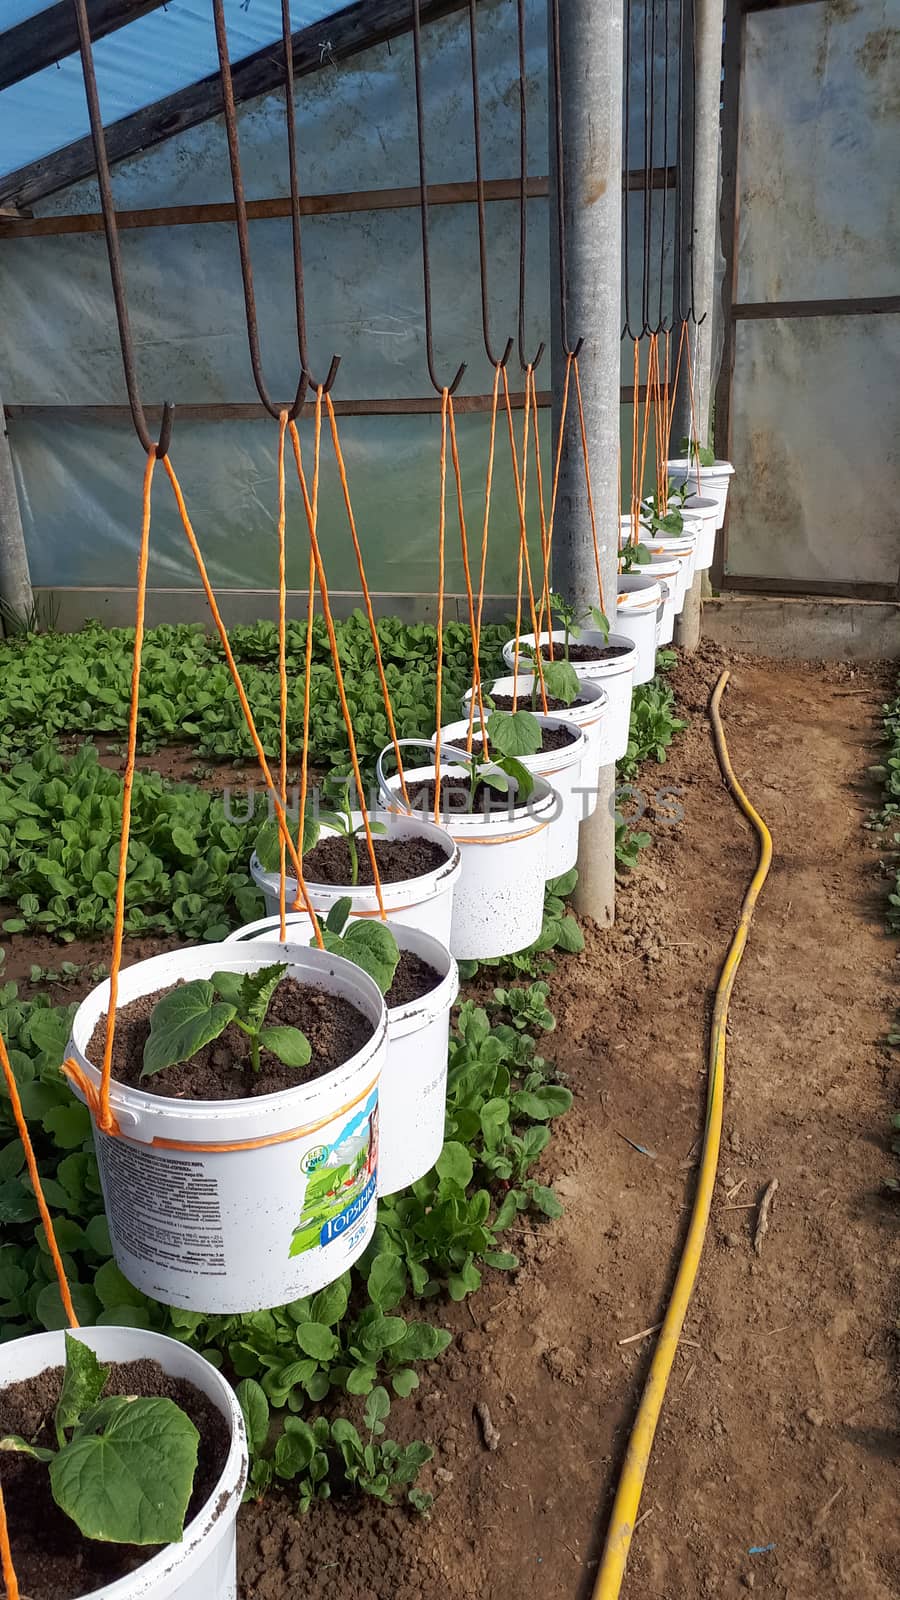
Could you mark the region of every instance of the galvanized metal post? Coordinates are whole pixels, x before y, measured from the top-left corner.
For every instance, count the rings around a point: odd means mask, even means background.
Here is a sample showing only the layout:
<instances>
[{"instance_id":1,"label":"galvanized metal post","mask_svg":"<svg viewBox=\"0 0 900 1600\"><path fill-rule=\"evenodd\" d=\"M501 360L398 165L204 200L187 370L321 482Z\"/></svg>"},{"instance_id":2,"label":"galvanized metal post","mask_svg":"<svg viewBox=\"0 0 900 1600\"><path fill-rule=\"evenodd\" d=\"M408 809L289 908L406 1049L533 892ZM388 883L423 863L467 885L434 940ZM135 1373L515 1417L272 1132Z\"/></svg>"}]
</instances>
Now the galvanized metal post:
<instances>
[{"instance_id":1,"label":"galvanized metal post","mask_svg":"<svg viewBox=\"0 0 900 1600\"><path fill-rule=\"evenodd\" d=\"M682 72L683 127L693 130L693 150L682 150L679 195L684 246L680 265L683 306L693 305L699 322L690 329L694 383L694 420L692 424L689 388L684 381L679 385L672 435L676 445L696 427L702 444L709 438L713 356L716 325L713 302L718 229L723 0L695 0L692 6L686 4ZM696 577L676 626L675 643L688 652L697 648L701 632L701 575ZM680 181L686 166L693 181Z\"/></svg>"},{"instance_id":2,"label":"galvanized metal post","mask_svg":"<svg viewBox=\"0 0 900 1600\"><path fill-rule=\"evenodd\" d=\"M0 633L13 631L16 618L28 619L33 605L33 596L8 436L0 398L0 597L7 620L6 629L0 614Z\"/></svg>"},{"instance_id":3,"label":"galvanized metal post","mask_svg":"<svg viewBox=\"0 0 900 1600\"><path fill-rule=\"evenodd\" d=\"M579 360L604 601L609 618L615 619L619 499L623 27L623 0L564 0L560 7L560 70L567 283L560 284L555 203L550 204L553 328L553 421L557 438L566 365L559 322L561 295L566 295L569 339L585 341ZM599 602L598 583L581 441L572 392L564 440L553 546L554 586L583 611ZM613 921L615 897L614 765L600 771L598 809L581 825L576 906L605 926ZM550 135L552 184L556 182L555 141ZM551 75L551 129L555 128L555 105Z\"/></svg>"}]
</instances>

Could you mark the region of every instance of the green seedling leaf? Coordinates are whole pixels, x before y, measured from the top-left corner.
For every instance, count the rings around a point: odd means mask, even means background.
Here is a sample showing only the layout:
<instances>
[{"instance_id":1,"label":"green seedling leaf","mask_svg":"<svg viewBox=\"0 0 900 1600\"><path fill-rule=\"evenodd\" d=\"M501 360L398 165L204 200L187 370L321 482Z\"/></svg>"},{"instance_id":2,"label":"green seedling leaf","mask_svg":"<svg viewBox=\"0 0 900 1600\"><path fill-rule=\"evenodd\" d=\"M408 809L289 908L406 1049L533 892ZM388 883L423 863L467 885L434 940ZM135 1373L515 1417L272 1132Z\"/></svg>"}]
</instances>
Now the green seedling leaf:
<instances>
[{"instance_id":1,"label":"green seedling leaf","mask_svg":"<svg viewBox=\"0 0 900 1600\"><path fill-rule=\"evenodd\" d=\"M384 1432L384 1421L390 1413L390 1398L385 1388L378 1386L370 1394L367 1401L364 1414L365 1425L372 1434L380 1434Z\"/></svg>"},{"instance_id":2,"label":"green seedling leaf","mask_svg":"<svg viewBox=\"0 0 900 1600\"><path fill-rule=\"evenodd\" d=\"M542 674L548 696L561 700L567 705L571 705L578 696L581 686L574 667L564 659L556 659L552 662L542 662ZM537 694L539 699L540 691L538 686Z\"/></svg>"},{"instance_id":3,"label":"green seedling leaf","mask_svg":"<svg viewBox=\"0 0 900 1600\"><path fill-rule=\"evenodd\" d=\"M199 1437L196 1427L174 1402L167 1398L137 1399L118 1398L111 1404L106 1402L83 1422L83 1431L50 1462L50 1481L54 1499L86 1538L140 1545L167 1544L181 1540L196 1467Z\"/></svg>"},{"instance_id":4,"label":"green seedling leaf","mask_svg":"<svg viewBox=\"0 0 900 1600\"><path fill-rule=\"evenodd\" d=\"M392 1311L402 1300L407 1290L407 1272L403 1260L398 1256L383 1252L374 1257L368 1279L368 1289L370 1300L384 1312Z\"/></svg>"},{"instance_id":5,"label":"green seedling leaf","mask_svg":"<svg viewBox=\"0 0 900 1600\"><path fill-rule=\"evenodd\" d=\"M342 896L331 906L325 921L325 927L328 932L338 935L342 933L352 908L352 898L348 896Z\"/></svg>"},{"instance_id":6,"label":"green seedling leaf","mask_svg":"<svg viewBox=\"0 0 900 1600\"><path fill-rule=\"evenodd\" d=\"M8 1435L0 1439L0 1451L25 1454L41 1462L48 1462L54 1459L55 1454L52 1450L36 1447L20 1436L16 1435Z\"/></svg>"},{"instance_id":7,"label":"green seedling leaf","mask_svg":"<svg viewBox=\"0 0 900 1600\"><path fill-rule=\"evenodd\" d=\"M306 1354L321 1362L327 1362L334 1359L340 1348L339 1341L331 1329L323 1324L310 1321L298 1325L295 1334L297 1344Z\"/></svg>"},{"instance_id":8,"label":"green seedling leaf","mask_svg":"<svg viewBox=\"0 0 900 1600\"><path fill-rule=\"evenodd\" d=\"M215 1001L213 983L207 980L194 980L172 990L157 1003L151 1015L149 1036L144 1047L141 1078L152 1076L168 1067L187 1060L202 1048L220 1035L237 1014L234 1004Z\"/></svg>"},{"instance_id":9,"label":"green seedling leaf","mask_svg":"<svg viewBox=\"0 0 900 1600\"><path fill-rule=\"evenodd\" d=\"M541 727L535 716L528 710L516 710L515 712L493 711L488 719L487 728L488 738L492 750L506 757L516 757L532 755L540 751L542 743Z\"/></svg>"},{"instance_id":10,"label":"green seedling leaf","mask_svg":"<svg viewBox=\"0 0 900 1600\"><path fill-rule=\"evenodd\" d=\"M323 934L326 949L351 961L372 977L383 995L389 989L399 962L400 953L394 936L386 925L378 921L363 920L351 923L343 935L333 931L326 925Z\"/></svg>"},{"instance_id":11,"label":"green seedling leaf","mask_svg":"<svg viewBox=\"0 0 900 1600\"><path fill-rule=\"evenodd\" d=\"M237 1386L235 1392L244 1418L250 1450L254 1454L261 1451L266 1442L269 1428L269 1403L265 1393L259 1383L252 1379L244 1379Z\"/></svg>"},{"instance_id":12,"label":"green seedling leaf","mask_svg":"<svg viewBox=\"0 0 900 1600\"><path fill-rule=\"evenodd\" d=\"M300 1029L286 1025L277 1025L261 1029L259 1036L260 1046L275 1055L284 1065L298 1069L306 1066L311 1058L312 1051L310 1042Z\"/></svg>"},{"instance_id":13,"label":"green seedling leaf","mask_svg":"<svg viewBox=\"0 0 900 1600\"><path fill-rule=\"evenodd\" d=\"M505 756L498 764L507 775L516 783L516 804L524 804L528 800L535 786L532 774L516 759L512 756Z\"/></svg>"},{"instance_id":14,"label":"green seedling leaf","mask_svg":"<svg viewBox=\"0 0 900 1600\"><path fill-rule=\"evenodd\" d=\"M66 1432L75 1427L84 1413L94 1407L101 1397L110 1369L101 1365L89 1346L66 1332L64 1336L66 1357L63 1382L54 1417L57 1439L60 1446L64 1446Z\"/></svg>"}]
</instances>

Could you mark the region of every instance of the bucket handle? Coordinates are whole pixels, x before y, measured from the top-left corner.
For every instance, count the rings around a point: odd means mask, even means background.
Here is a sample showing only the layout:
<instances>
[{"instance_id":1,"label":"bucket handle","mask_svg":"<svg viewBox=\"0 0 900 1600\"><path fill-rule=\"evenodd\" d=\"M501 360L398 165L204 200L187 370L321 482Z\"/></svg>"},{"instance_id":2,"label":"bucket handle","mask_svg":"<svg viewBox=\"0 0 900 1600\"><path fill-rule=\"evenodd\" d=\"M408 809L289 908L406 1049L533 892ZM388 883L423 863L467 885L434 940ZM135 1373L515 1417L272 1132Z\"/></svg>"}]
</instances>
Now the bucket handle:
<instances>
[{"instance_id":1,"label":"bucket handle","mask_svg":"<svg viewBox=\"0 0 900 1600\"><path fill-rule=\"evenodd\" d=\"M388 787L383 765L385 757L394 751L395 747L392 742L382 750L376 761L376 773L380 798L390 810L398 806L408 814L413 815L413 808L405 803L402 796ZM434 742L425 739L411 738L402 738L396 741L396 748L413 747L427 750L434 757ZM452 745L441 744L441 756L446 754L466 762L470 759L468 753Z\"/></svg>"}]
</instances>

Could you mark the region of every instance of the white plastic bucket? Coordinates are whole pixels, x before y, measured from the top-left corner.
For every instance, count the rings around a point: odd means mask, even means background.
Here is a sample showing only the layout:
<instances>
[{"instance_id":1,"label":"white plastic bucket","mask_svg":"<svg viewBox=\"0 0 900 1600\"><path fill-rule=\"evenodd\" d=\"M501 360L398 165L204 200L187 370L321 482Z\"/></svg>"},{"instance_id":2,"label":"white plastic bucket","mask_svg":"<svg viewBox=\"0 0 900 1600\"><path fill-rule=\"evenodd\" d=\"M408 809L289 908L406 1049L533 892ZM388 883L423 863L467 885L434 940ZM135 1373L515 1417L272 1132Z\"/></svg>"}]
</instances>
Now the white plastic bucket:
<instances>
[{"instance_id":1,"label":"white plastic bucket","mask_svg":"<svg viewBox=\"0 0 900 1600\"><path fill-rule=\"evenodd\" d=\"M557 792L560 800L559 812L551 824L547 849L546 873L548 878L561 876L575 866L578 853L578 834L580 823L587 814L582 772L588 742L586 734L554 713L536 715L540 726L549 729L563 728L576 736L572 742L560 750L519 757L522 764L528 771L546 778ZM440 740L465 748L469 720L464 720L442 727ZM480 727L476 722L476 740L480 733Z\"/></svg>"},{"instance_id":2,"label":"white plastic bucket","mask_svg":"<svg viewBox=\"0 0 900 1600\"><path fill-rule=\"evenodd\" d=\"M533 789L526 803L511 804L486 817L482 812L447 814L445 824L461 850L462 870L455 893L449 949L457 960L481 959L515 953L534 942L542 928L549 827L559 808L558 796L545 779L535 776ZM400 810L404 803L398 777L384 778L383 760L393 747L387 747L378 760L378 773L382 796ZM406 772L408 789L414 799L414 786L436 778L434 763ZM468 781L465 769L455 764L450 751L441 763L441 775L460 779L461 787ZM424 741L400 740L401 745L423 745Z\"/></svg>"},{"instance_id":3,"label":"white plastic bucket","mask_svg":"<svg viewBox=\"0 0 900 1600\"><path fill-rule=\"evenodd\" d=\"M400 950L413 951L443 976L439 985L423 998L388 1010L388 1047L379 1087L379 1125L378 1196L391 1195L411 1185L431 1169L441 1152L444 1141L450 1012L459 990L458 966L443 943L406 925L395 924L391 927ZM278 939L279 921L268 917L234 932L226 942ZM311 920L303 912L286 912L287 941L307 942L312 936Z\"/></svg>"},{"instance_id":4,"label":"white plastic bucket","mask_svg":"<svg viewBox=\"0 0 900 1600\"><path fill-rule=\"evenodd\" d=\"M698 466L695 459L678 458L668 462L668 476L677 487L687 482L689 492L715 500L718 508L716 526L717 530L723 527L730 478L734 473L734 466L726 460L716 460L711 467Z\"/></svg>"},{"instance_id":5,"label":"white plastic bucket","mask_svg":"<svg viewBox=\"0 0 900 1600\"><path fill-rule=\"evenodd\" d=\"M695 571L707 571L713 564L716 536L718 528L719 506L714 498L691 495L684 501L683 514L695 519L698 524L698 532Z\"/></svg>"},{"instance_id":6,"label":"white plastic bucket","mask_svg":"<svg viewBox=\"0 0 900 1600\"><path fill-rule=\"evenodd\" d=\"M671 571L669 562L652 563L654 574L660 583L663 600L662 611L657 623L657 649L670 644L674 636L675 619L678 613L676 601L677 589L677 572Z\"/></svg>"},{"instance_id":7,"label":"white plastic bucket","mask_svg":"<svg viewBox=\"0 0 900 1600\"><path fill-rule=\"evenodd\" d=\"M447 861L439 868L415 878L381 885L385 911L392 926L395 922L419 928L446 943L450 935L453 893L461 871L459 851L446 829L419 816L399 816L387 811L370 812L370 819L387 827L387 835L376 835L396 839L419 837L435 841L444 849ZM314 910L324 918L336 901L347 896L351 898L353 915L377 918L380 913L375 887L327 886L307 879L307 888ZM279 907L279 873L266 871L260 864L254 851L250 864L251 875L264 896L267 912L277 914ZM297 880L291 875L286 878L286 906L291 907L297 895ZM323 838L336 831L324 823L321 830ZM364 835L357 839L357 850L366 852ZM361 813L354 812L354 822L361 822Z\"/></svg>"},{"instance_id":8,"label":"white plastic bucket","mask_svg":"<svg viewBox=\"0 0 900 1600\"><path fill-rule=\"evenodd\" d=\"M112 1082L111 1104L121 1135L93 1131L116 1265L137 1288L167 1305L213 1314L245 1313L279 1305L314 1292L336 1279L364 1250L375 1227L378 1083L386 1051L387 1012L375 982L351 962L305 946L227 943L168 952L122 969L119 986L119 1005L185 980L209 977L216 970L247 972L287 959L288 975L351 1001L373 1025L372 1038L348 1062L319 1079L285 1091L244 1100L194 1101L159 1096ZM109 1007L108 979L82 1002L74 1016L69 1052L97 1088L101 1074L85 1055L96 1023ZM326 1180L343 1165L350 1170L336 1191Z\"/></svg>"},{"instance_id":9,"label":"white plastic bucket","mask_svg":"<svg viewBox=\"0 0 900 1600\"><path fill-rule=\"evenodd\" d=\"M650 681L655 674L657 623L661 615L663 600L661 586L655 578L636 574L620 574L618 580L617 608L616 617L618 630L630 638L637 648L638 656L634 677L636 685Z\"/></svg>"},{"instance_id":10,"label":"white plastic bucket","mask_svg":"<svg viewBox=\"0 0 900 1600\"><path fill-rule=\"evenodd\" d=\"M78 1329L73 1336L92 1349L103 1363L126 1363L144 1359L155 1360L170 1377L186 1380L207 1397L226 1420L230 1431L230 1447L222 1472L204 1506L185 1527L182 1541L165 1547L130 1574L85 1594L85 1600L214 1600L235 1600L237 1589L236 1560L236 1519L247 1477L248 1457L243 1416L232 1390L215 1368L190 1346L151 1331L131 1327L103 1326ZM29 1336L2 1344L0 1351L0 1388L26 1380L66 1363L63 1330Z\"/></svg>"},{"instance_id":11,"label":"white plastic bucket","mask_svg":"<svg viewBox=\"0 0 900 1600\"><path fill-rule=\"evenodd\" d=\"M609 703L608 714L601 729L600 767L611 765L626 753L629 735L631 703L637 659L637 651L631 638L619 631L610 633L607 641L599 631L582 629L577 643L601 647L605 644L626 650L622 655L594 661L572 663L576 675L582 683L599 683L606 691ZM503 645L503 657L511 671L515 671L515 639ZM564 646L565 635L563 630L554 630L552 634L541 633L542 646L552 637L554 645ZM520 635L520 645L534 650L534 633Z\"/></svg>"},{"instance_id":12,"label":"white plastic bucket","mask_svg":"<svg viewBox=\"0 0 900 1600\"><path fill-rule=\"evenodd\" d=\"M600 766L610 762L603 754L609 742L608 729L611 712L609 696L601 684L584 679L579 682L578 699L585 702L554 711L550 714L582 730L588 737L578 784L578 791L584 803L586 816L592 815L597 805L597 785ZM529 672L497 679L482 693L503 696L512 695L517 680L523 707L530 708L534 676ZM462 706L468 728L468 714L472 689L463 696Z\"/></svg>"},{"instance_id":13,"label":"white plastic bucket","mask_svg":"<svg viewBox=\"0 0 900 1600\"><path fill-rule=\"evenodd\" d=\"M677 573L675 607L676 615L680 615L684 605L687 592L693 580L700 527L700 522L684 516L684 527L682 533L667 535L654 534L642 524L640 530L641 541L650 554L650 562L643 569L643 575L661 579L666 574L658 570L657 563L677 562ZM622 516L621 521L620 547L624 548L630 536L631 516Z\"/></svg>"}]
</instances>

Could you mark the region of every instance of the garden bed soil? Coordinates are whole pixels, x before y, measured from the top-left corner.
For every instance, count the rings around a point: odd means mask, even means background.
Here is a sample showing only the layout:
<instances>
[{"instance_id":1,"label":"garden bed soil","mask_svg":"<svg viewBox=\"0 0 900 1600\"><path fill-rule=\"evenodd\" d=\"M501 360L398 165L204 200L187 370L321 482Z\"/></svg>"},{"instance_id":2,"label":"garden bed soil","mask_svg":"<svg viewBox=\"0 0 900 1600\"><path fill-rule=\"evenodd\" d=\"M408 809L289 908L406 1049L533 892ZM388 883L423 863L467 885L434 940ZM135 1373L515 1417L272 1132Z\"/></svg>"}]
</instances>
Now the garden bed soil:
<instances>
[{"instance_id":1,"label":"garden bed soil","mask_svg":"<svg viewBox=\"0 0 900 1600\"><path fill-rule=\"evenodd\" d=\"M864 776L878 756L876 723L884 682L875 668L733 660L723 717L734 767L775 834L775 863L760 900L730 1009L724 1142L704 1256L654 1448L621 1600L893 1600L900 1591L895 1373L896 1284L887 1264L896 1239L896 1206L881 1195L896 1094L889 1091L893 944L883 932L876 837L862 829L876 796ZM517 1274L486 1272L484 1289L463 1304L428 1302L428 1315L456 1332L453 1345L388 1421L389 1436L433 1441L437 1455L421 1481L437 1498L428 1522L374 1503L330 1503L298 1519L289 1492L243 1507L239 1520L240 1600L514 1600L589 1600L629 1428L654 1344L635 1335L659 1322L667 1301L693 1195L705 1104L707 1030L715 982L756 860L756 839L722 783L703 712L724 656L707 644L671 675L680 707L692 716L663 769L641 769L655 841L620 887L615 927L586 926L585 952L558 960L548 996L559 1022L543 1046L576 1094L536 1175L555 1186L567 1213L553 1225L524 1216L503 1240L523 1261ZM760 1197L774 1176L780 1183L762 1253L752 1247ZM653 792L676 784L685 816L677 826L655 817ZM475 1411L486 1405L500 1443L488 1449Z\"/></svg>"},{"instance_id":2,"label":"garden bed soil","mask_svg":"<svg viewBox=\"0 0 900 1600\"><path fill-rule=\"evenodd\" d=\"M385 1003L388 1009L404 1006L424 997L440 985L443 980L442 975L427 962L413 951L403 949L392 982L385 996Z\"/></svg>"},{"instance_id":3,"label":"garden bed soil","mask_svg":"<svg viewBox=\"0 0 900 1600\"><path fill-rule=\"evenodd\" d=\"M569 650L569 663L581 664L614 659L630 653L632 647L611 645L599 646L570 643ZM554 655L551 659L548 645L543 645L541 652L543 660L564 660L562 645L554 645Z\"/></svg>"},{"instance_id":4,"label":"garden bed soil","mask_svg":"<svg viewBox=\"0 0 900 1600\"><path fill-rule=\"evenodd\" d=\"M14 1452L0 1452L0 1472L16 1572L23 1600L74 1600L137 1570L162 1547L120 1545L83 1539L74 1523L55 1504L50 1489L47 1465ZM197 1467L185 1525L204 1507L222 1473L230 1446L229 1428L217 1406L189 1382L169 1377L155 1361L147 1359L112 1365L104 1394L170 1398L186 1412L200 1433ZM52 1416L59 1397L64 1369L58 1366L0 1391L0 1436L13 1433L43 1447L57 1448Z\"/></svg>"},{"instance_id":5,"label":"garden bed soil","mask_svg":"<svg viewBox=\"0 0 900 1600\"><path fill-rule=\"evenodd\" d=\"M382 883L393 884L408 881L437 871L447 863L448 853L437 840L420 837L389 839L373 836L375 856ZM303 857L304 876L308 884L344 887L351 884L351 860L347 839L335 834L320 839ZM358 887L372 887L374 880L367 842L361 831L356 838L358 862Z\"/></svg>"},{"instance_id":6,"label":"garden bed soil","mask_svg":"<svg viewBox=\"0 0 900 1600\"><path fill-rule=\"evenodd\" d=\"M253 1070L249 1055L249 1039L234 1022L217 1038L197 1052L189 1062L179 1063L147 1078L141 1078L144 1045L150 1033L150 1016L157 1002L171 990L171 986L137 998L117 1010L113 1050L112 1077L118 1082L150 1094L194 1100L241 1100L276 1093L312 1082L343 1064L364 1047L374 1031L371 1023L348 999L286 977L276 988L266 1014L266 1026L287 1025L301 1029L311 1044L313 1055L305 1068L290 1068L261 1047L259 1072ZM105 1016L97 1023L85 1054L97 1067L102 1062L107 1030Z\"/></svg>"}]
</instances>

